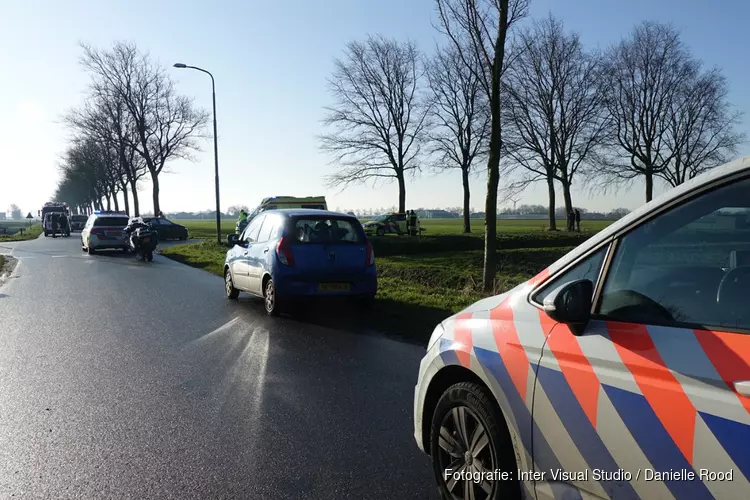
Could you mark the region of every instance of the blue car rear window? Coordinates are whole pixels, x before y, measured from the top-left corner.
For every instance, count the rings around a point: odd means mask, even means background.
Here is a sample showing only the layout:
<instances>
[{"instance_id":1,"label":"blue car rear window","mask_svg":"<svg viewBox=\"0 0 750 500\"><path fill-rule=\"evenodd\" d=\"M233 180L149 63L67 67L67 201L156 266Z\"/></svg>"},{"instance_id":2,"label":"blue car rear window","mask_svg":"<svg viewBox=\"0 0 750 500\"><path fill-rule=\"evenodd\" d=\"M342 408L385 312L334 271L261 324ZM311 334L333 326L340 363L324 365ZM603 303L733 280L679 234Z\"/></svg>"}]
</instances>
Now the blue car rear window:
<instances>
[{"instance_id":1,"label":"blue car rear window","mask_svg":"<svg viewBox=\"0 0 750 500\"><path fill-rule=\"evenodd\" d=\"M292 218L289 232L289 236L297 242L304 243L360 243L364 242L364 235L361 225L358 220L350 218L341 218L323 217L306 216L300 217Z\"/></svg>"}]
</instances>

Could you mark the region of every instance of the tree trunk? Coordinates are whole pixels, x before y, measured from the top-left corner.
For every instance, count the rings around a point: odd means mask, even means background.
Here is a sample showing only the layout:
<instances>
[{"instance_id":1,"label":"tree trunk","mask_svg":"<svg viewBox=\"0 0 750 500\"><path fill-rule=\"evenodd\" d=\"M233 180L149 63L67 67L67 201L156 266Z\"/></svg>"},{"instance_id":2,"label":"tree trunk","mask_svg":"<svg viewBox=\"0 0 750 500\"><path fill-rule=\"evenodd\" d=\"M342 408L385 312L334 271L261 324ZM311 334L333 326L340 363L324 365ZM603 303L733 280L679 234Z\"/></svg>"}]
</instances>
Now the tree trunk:
<instances>
[{"instance_id":1,"label":"tree trunk","mask_svg":"<svg viewBox=\"0 0 750 500\"><path fill-rule=\"evenodd\" d=\"M547 179L548 191L548 230L553 231L557 231L556 222L555 202L556 196L554 182L554 178L548 175Z\"/></svg>"},{"instance_id":2,"label":"tree trunk","mask_svg":"<svg viewBox=\"0 0 750 500\"><path fill-rule=\"evenodd\" d=\"M399 202L398 209L399 213L404 213L406 209L405 207L406 199L406 192L405 179L403 174L397 174L398 187L399 191Z\"/></svg>"},{"instance_id":3,"label":"tree trunk","mask_svg":"<svg viewBox=\"0 0 750 500\"><path fill-rule=\"evenodd\" d=\"M122 183L121 188L123 195L124 204L125 208L125 212L129 215L130 215L130 209L128 195L128 190L127 183Z\"/></svg>"},{"instance_id":4,"label":"tree trunk","mask_svg":"<svg viewBox=\"0 0 750 500\"><path fill-rule=\"evenodd\" d=\"M646 202L650 202L653 197L653 172L651 168L647 168L645 172L646 190Z\"/></svg>"},{"instance_id":5,"label":"tree trunk","mask_svg":"<svg viewBox=\"0 0 750 500\"><path fill-rule=\"evenodd\" d=\"M133 199L133 205L134 217L140 217L139 206L139 201L137 189L137 182L134 176L129 180L131 188L131 191Z\"/></svg>"},{"instance_id":6,"label":"tree trunk","mask_svg":"<svg viewBox=\"0 0 750 500\"><path fill-rule=\"evenodd\" d=\"M114 189L112 192L113 201L114 203L114 207L115 211L119 212L119 203L117 195L117 193Z\"/></svg>"},{"instance_id":7,"label":"tree trunk","mask_svg":"<svg viewBox=\"0 0 750 500\"><path fill-rule=\"evenodd\" d=\"M160 211L159 198L159 189L158 174L152 171L151 173L153 190L152 192L153 196L153 204L154 216L158 215Z\"/></svg>"},{"instance_id":8,"label":"tree trunk","mask_svg":"<svg viewBox=\"0 0 750 500\"><path fill-rule=\"evenodd\" d=\"M566 182L562 182L563 186L564 201L566 212L566 214L570 214L573 210L572 199L570 191L570 184ZM575 226L573 229L576 230Z\"/></svg>"},{"instance_id":9,"label":"tree trunk","mask_svg":"<svg viewBox=\"0 0 750 500\"><path fill-rule=\"evenodd\" d=\"M463 197L463 233L471 233L470 217L471 213L470 204L470 196L469 175L469 171L466 169L462 169Z\"/></svg>"},{"instance_id":10,"label":"tree trunk","mask_svg":"<svg viewBox=\"0 0 750 500\"><path fill-rule=\"evenodd\" d=\"M111 211L111 199L109 194L107 194L105 195L106 203L106 209L107 211Z\"/></svg>"}]
</instances>

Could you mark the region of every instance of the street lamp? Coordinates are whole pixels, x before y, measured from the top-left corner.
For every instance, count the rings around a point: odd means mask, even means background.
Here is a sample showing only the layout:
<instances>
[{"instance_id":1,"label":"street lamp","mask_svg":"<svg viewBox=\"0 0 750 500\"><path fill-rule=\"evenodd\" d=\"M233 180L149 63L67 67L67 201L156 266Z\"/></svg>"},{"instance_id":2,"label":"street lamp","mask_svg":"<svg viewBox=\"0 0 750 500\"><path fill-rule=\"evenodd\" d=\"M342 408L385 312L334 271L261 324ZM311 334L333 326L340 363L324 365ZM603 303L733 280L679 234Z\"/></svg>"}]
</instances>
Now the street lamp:
<instances>
[{"instance_id":1,"label":"street lamp","mask_svg":"<svg viewBox=\"0 0 750 500\"><path fill-rule=\"evenodd\" d=\"M210 76L212 84L213 112L213 128L214 144L215 166L215 187L216 209L216 221L217 243L222 244L221 232L220 207L219 173L218 158L217 127L216 114L216 106L215 83L213 75L208 71L201 68L180 63L175 63L173 66L180 69L193 69L207 74Z\"/></svg>"}]
</instances>

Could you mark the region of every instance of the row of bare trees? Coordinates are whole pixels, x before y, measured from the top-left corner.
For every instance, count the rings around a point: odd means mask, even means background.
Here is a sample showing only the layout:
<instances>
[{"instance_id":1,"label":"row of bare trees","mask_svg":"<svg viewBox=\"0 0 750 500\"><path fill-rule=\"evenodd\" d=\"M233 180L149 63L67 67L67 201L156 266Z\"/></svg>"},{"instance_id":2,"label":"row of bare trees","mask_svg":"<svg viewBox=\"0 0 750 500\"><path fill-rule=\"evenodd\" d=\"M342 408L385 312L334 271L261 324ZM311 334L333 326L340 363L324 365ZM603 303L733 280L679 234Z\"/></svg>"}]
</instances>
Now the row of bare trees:
<instances>
[{"instance_id":1,"label":"row of bare trees","mask_svg":"<svg viewBox=\"0 0 750 500\"><path fill-rule=\"evenodd\" d=\"M177 93L173 81L161 66L131 43L118 42L106 51L82 44L83 53L81 64L91 78L84 103L66 114L64 120L72 132L72 138L61 165L62 178L55 195L56 199L64 200L84 213L92 209L120 210L118 196L122 195L125 211L136 216L140 215L139 181L148 175L151 182L154 214L160 212L159 194L160 190L159 177L169 161L178 158L191 159L191 154L198 150L198 143L208 119L207 113L194 107L190 99Z\"/></svg>"},{"instance_id":2,"label":"row of bare trees","mask_svg":"<svg viewBox=\"0 0 750 500\"><path fill-rule=\"evenodd\" d=\"M516 193L532 182L544 181L549 189L549 229L556 229L556 190L561 187L566 214L573 210L572 187L576 185L599 189L625 186L638 179L646 185L646 201L651 201L656 180L675 186L731 158L746 138L736 130L741 115L728 104L728 83L718 68L705 68L681 41L679 32L669 25L647 22L637 25L629 36L606 50L586 50L577 34L569 31L553 16L521 25L529 10L529 0L435 0L439 30L445 41L429 59L421 55L415 44L374 36L348 44L329 81L333 102L326 110L327 134L321 137L322 148L332 154L337 170L327 179L332 187L383 179L398 182L398 211L406 210L406 179L419 173L424 165L438 170L461 169L465 232L470 232L470 177L477 160L486 164L484 288L491 289L494 279L498 193Z\"/></svg>"}]
</instances>

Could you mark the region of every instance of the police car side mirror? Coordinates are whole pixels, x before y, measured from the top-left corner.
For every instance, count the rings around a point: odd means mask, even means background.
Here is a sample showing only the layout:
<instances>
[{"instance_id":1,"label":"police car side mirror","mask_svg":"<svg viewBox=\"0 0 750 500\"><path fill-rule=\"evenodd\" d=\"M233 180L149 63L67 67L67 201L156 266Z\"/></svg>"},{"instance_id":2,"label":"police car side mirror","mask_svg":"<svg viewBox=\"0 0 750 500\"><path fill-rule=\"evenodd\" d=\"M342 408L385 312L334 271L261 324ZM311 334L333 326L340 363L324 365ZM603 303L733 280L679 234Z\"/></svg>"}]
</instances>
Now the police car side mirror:
<instances>
[{"instance_id":1,"label":"police car side mirror","mask_svg":"<svg viewBox=\"0 0 750 500\"><path fill-rule=\"evenodd\" d=\"M231 248L235 246L238 242L239 238L238 235L234 234L229 234L227 238L228 243L228 247Z\"/></svg>"},{"instance_id":2,"label":"police car side mirror","mask_svg":"<svg viewBox=\"0 0 750 500\"><path fill-rule=\"evenodd\" d=\"M583 279L566 283L556 289L545 298L543 308L546 314L555 321L568 325L575 335L581 335L590 321L594 287L592 280Z\"/></svg>"}]
</instances>

